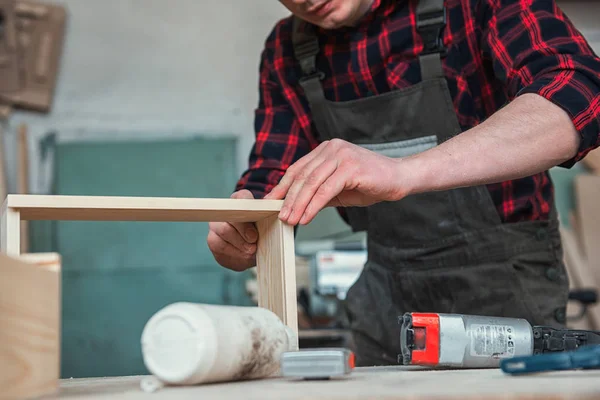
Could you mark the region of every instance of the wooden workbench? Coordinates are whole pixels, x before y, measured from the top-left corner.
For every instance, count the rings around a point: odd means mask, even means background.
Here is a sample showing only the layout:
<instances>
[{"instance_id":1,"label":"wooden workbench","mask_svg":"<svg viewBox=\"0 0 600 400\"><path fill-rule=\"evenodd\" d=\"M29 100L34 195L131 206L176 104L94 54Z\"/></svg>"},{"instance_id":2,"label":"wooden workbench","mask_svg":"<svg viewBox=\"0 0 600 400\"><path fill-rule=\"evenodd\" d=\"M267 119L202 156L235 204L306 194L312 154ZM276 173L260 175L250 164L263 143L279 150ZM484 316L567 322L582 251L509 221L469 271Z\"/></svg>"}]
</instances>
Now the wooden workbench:
<instances>
[{"instance_id":1,"label":"wooden workbench","mask_svg":"<svg viewBox=\"0 0 600 400\"><path fill-rule=\"evenodd\" d=\"M569 399L577 400L600 399L600 370L552 372L529 376L515 377L505 375L499 370L460 370L432 371L403 367L375 367L371 368L358 368L348 378L325 381L289 381L282 378L266 379L253 381L213 384L191 387L165 387L153 392L144 392L140 387L141 380L149 377L130 377L62 380L59 394L46 399L110 399L117 400L148 399L157 400L220 399L229 400L252 399L262 400L305 399L315 400L336 398L345 400L360 399L409 399L413 400L430 399L442 400L451 399L517 399L540 400Z\"/></svg>"}]
</instances>

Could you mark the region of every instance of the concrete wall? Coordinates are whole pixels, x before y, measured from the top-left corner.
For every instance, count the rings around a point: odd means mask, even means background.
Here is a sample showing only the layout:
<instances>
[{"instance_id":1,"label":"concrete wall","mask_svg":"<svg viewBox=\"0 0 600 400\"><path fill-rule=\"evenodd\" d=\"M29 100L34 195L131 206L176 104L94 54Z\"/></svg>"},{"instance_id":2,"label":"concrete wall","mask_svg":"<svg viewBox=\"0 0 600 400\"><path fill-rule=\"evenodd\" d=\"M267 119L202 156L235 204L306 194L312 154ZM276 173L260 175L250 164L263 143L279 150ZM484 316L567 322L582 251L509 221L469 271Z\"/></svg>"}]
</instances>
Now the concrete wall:
<instances>
[{"instance_id":1,"label":"concrete wall","mask_svg":"<svg viewBox=\"0 0 600 400\"><path fill-rule=\"evenodd\" d=\"M55 102L51 114L42 116L18 111L11 119L6 142L10 176L9 189L14 191L14 133L19 122L25 122L29 125L32 145L49 131L57 130L60 139L133 136L145 138L155 135L235 135L241 139L237 163L240 170L245 167L253 136L253 112L257 102L258 69L259 57L266 36L279 18L289 13L279 2L271 0L221 0L217 2L192 0L53 0L68 7L68 30ZM39 167L35 155L31 154L31 186L34 191L43 190L38 181Z\"/></svg>"}]
</instances>

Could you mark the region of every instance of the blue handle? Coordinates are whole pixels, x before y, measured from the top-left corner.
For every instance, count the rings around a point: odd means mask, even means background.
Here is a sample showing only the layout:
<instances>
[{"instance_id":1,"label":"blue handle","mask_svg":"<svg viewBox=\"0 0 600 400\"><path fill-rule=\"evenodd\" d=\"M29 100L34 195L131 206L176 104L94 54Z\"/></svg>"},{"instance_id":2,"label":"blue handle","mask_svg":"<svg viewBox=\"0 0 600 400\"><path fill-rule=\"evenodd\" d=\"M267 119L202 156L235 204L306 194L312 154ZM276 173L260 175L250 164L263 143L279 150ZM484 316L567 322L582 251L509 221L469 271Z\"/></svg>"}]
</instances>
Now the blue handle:
<instances>
[{"instance_id":1,"label":"blue handle","mask_svg":"<svg viewBox=\"0 0 600 400\"><path fill-rule=\"evenodd\" d=\"M578 350L561 353L550 353L538 355L518 357L502 360L499 366L503 372L514 375L539 372L548 371L580 369L593 369L600 368L600 345L581 346Z\"/></svg>"}]
</instances>

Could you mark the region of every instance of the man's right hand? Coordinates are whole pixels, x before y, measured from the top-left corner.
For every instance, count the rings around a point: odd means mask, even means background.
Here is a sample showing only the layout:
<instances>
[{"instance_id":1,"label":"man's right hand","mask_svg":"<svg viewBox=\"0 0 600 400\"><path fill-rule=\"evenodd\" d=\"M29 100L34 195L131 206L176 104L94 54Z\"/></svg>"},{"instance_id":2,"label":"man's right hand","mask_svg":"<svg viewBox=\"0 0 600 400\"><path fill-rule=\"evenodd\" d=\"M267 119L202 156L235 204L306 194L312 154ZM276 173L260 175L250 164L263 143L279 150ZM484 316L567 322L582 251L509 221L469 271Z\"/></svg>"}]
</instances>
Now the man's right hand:
<instances>
[{"instance_id":1,"label":"man's right hand","mask_svg":"<svg viewBox=\"0 0 600 400\"><path fill-rule=\"evenodd\" d=\"M243 271L256 265L256 256L258 233L254 223L238 223L216 222L210 222L207 243L217 262L224 267L236 271ZM244 189L232 194L231 198L240 199L254 199L252 193L248 190Z\"/></svg>"}]
</instances>

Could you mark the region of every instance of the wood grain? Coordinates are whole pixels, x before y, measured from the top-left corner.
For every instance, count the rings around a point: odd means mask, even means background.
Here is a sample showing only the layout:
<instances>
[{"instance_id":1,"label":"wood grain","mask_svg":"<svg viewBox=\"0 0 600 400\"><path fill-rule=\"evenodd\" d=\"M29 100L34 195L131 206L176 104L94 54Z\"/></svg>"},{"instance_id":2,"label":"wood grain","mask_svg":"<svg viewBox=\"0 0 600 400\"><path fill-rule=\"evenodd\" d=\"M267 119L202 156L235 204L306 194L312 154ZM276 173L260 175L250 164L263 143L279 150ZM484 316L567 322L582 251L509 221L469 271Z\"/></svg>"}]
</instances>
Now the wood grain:
<instances>
[{"instance_id":1,"label":"wood grain","mask_svg":"<svg viewBox=\"0 0 600 400\"><path fill-rule=\"evenodd\" d=\"M3 204L7 195L7 185L6 166L4 146L4 135L5 135L3 127L0 120L0 202Z\"/></svg>"},{"instance_id":2,"label":"wood grain","mask_svg":"<svg viewBox=\"0 0 600 400\"><path fill-rule=\"evenodd\" d=\"M1 251L6 254L16 256L20 254L20 211L7 207L8 199L4 204L2 210L2 215L0 224L1 228Z\"/></svg>"},{"instance_id":3,"label":"wood grain","mask_svg":"<svg viewBox=\"0 0 600 400\"><path fill-rule=\"evenodd\" d=\"M21 124L18 129L19 158L18 159L18 192L21 194L29 194L29 168L28 145L28 141L27 136L28 132L26 124ZM23 253L27 253L29 248L28 233L28 221L22 219L21 223L20 252Z\"/></svg>"},{"instance_id":4,"label":"wood grain","mask_svg":"<svg viewBox=\"0 0 600 400\"><path fill-rule=\"evenodd\" d=\"M578 229L581 233L580 238L584 246L584 256L587 262L588 267L592 272L595 277L595 282L600 282L600 182L600 176L588 175L580 175L575 178L575 191Z\"/></svg>"},{"instance_id":5,"label":"wood grain","mask_svg":"<svg viewBox=\"0 0 600 400\"><path fill-rule=\"evenodd\" d=\"M595 174L600 176L600 149L595 149L588 153L582 160L583 164Z\"/></svg>"},{"instance_id":6,"label":"wood grain","mask_svg":"<svg viewBox=\"0 0 600 400\"><path fill-rule=\"evenodd\" d=\"M570 283L570 289L594 289L598 287L598 284L592 270L590 270L586 261L582 256L579 246L577 242L577 238L573 231L562 226L560 232L564 250L564 259L568 274ZM588 308L586 313L581 321L570 322L569 326L574 329L600 330L600 304L596 304ZM575 307L576 311L581 306L578 304Z\"/></svg>"},{"instance_id":7,"label":"wood grain","mask_svg":"<svg viewBox=\"0 0 600 400\"><path fill-rule=\"evenodd\" d=\"M24 255L18 259L0 253L0 399L27 398L55 393L58 389L60 374L60 312L61 308L60 269L60 257L55 254Z\"/></svg>"},{"instance_id":8,"label":"wood grain","mask_svg":"<svg viewBox=\"0 0 600 400\"><path fill-rule=\"evenodd\" d=\"M255 222L279 212L282 200L242 199L220 199L149 197L74 196L52 195L12 195L7 196L7 207L20 211L20 215L23 220L59 220L63 221L74 220L97 221L148 221L193 222L223 221L232 222Z\"/></svg>"},{"instance_id":9,"label":"wood grain","mask_svg":"<svg viewBox=\"0 0 600 400\"><path fill-rule=\"evenodd\" d=\"M443 371L411 370L407 368L391 366L374 368L357 368L350 376L326 381L312 381L290 380L278 378L252 381L182 387L165 387L145 396L157 400L219 399L228 400L286 400L357 399L432 400L501 400L588 400L600 398L600 370L551 372L519 377L511 377L496 369L484 370L451 370ZM105 400L129 400L146 398L139 385L144 377L116 377L110 378L65 380L61 382L61 398L72 400L84 399Z\"/></svg>"},{"instance_id":10,"label":"wood grain","mask_svg":"<svg viewBox=\"0 0 600 400\"><path fill-rule=\"evenodd\" d=\"M259 244L257 252L257 275L259 291L258 296L258 306L270 309L288 326L298 335L298 326L295 262L294 239L293 227L282 222L277 214L256 223L259 234Z\"/></svg>"}]
</instances>

